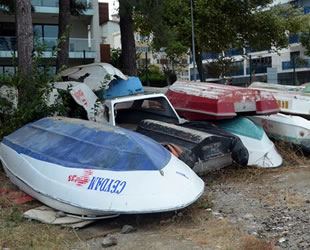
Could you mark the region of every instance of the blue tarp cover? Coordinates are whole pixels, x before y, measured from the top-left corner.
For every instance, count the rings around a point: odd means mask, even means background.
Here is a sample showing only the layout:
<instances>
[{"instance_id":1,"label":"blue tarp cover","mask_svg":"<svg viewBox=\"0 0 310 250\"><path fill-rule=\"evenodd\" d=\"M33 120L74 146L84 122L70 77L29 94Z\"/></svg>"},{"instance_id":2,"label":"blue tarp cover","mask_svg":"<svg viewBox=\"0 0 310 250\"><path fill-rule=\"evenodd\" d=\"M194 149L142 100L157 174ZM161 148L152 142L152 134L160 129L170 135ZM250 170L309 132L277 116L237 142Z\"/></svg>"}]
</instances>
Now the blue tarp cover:
<instances>
[{"instance_id":1,"label":"blue tarp cover","mask_svg":"<svg viewBox=\"0 0 310 250\"><path fill-rule=\"evenodd\" d=\"M32 123L28 124L9 135L3 138L3 143L18 152L27 155L36 159L57 164L66 167L92 169L100 169L117 171L156 170L163 168L170 160L171 154L159 144L146 136L121 128L108 125L98 124L92 122L75 119L65 118L45 118Z\"/></svg>"}]
</instances>

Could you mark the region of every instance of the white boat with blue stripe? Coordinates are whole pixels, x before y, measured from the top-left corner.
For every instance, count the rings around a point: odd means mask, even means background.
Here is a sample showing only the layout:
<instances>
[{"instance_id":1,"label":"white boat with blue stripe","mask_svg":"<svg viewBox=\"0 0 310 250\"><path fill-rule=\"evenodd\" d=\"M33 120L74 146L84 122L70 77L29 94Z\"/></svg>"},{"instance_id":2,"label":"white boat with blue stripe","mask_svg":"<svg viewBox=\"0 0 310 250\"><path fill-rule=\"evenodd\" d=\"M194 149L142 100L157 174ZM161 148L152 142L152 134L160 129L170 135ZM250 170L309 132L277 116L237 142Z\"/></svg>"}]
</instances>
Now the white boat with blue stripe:
<instances>
[{"instance_id":1,"label":"white boat with blue stripe","mask_svg":"<svg viewBox=\"0 0 310 250\"><path fill-rule=\"evenodd\" d=\"M187 165L178 159L158 143L147 137L129 130L105 124L101 124L89 121L60 117L45 118L28 124L9 135L4 137L0 145L0 159L5 170L10 179L22 190L52 208L76 215L87 217L127 213L146 213L176 210L188 206L200 197L204 189L204 183Z\"/></svg>"}]
</instances>

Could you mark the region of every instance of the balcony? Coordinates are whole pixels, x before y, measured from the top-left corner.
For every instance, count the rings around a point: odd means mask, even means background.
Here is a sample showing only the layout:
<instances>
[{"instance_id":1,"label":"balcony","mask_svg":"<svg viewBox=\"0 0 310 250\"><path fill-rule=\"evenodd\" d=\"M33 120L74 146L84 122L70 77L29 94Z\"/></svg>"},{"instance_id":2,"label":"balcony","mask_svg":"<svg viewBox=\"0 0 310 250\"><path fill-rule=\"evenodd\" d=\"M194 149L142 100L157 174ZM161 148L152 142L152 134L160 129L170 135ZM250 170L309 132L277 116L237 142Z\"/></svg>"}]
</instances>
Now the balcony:
<instances>
[{"instance_id":1,"label":"balcony","mask_svg":"<svg viewBox=\"0 0 310 250\"><path fill-rule=\"evenodd\" d=\"M263 66L256 66L255 68L255 66L251 68L252 73L255 72L255 74L263 73L267 73L267 68L272 66L270 65L267 65ZM246 68L246 74L249 75L250 73L250 68Z\"/></svg>"},{"instance_id":2,"label":"balcony","mask_svg":"<svg viewBox=\"0 0 310 250\"><path fill-rule=\"evenodd\" d=\"M230 76L240 76L244 75L244 71L243 68L238 68L238 69L232 72L231 72Z\"/></svg>"},{"instance_id":3,"label":"balcony","mask_svg":"<svg viewBox=\"0 0 310 250\"><path fill-rule=\"evenodd\" d=\"M310 59L302 59L302 63L296 62L295 63L295 69L298 68L310 68ZM294 67L294 62L292 61L283 61L282 64L282 70L293 69Z\"/></svg>"},{"instance_id":4,"label":"balcony","mask_svg":"<svg viewBox=\"0 0 310 250\"><path fill-rule=\"evenodd\" d=\"M34 8L36 13L59 13L59 0L31 0L31 3ZM92 2L89 0L77 0L86 4L88 8L85 12L84 15L93 15L94 13L92 6L90 2Z\"/></svg>"},{"instance_id":5,"label":"balcony","mask_svg":"<svg viewBox=\"0 0 310 250\"><path fill-rule=\"evenodd\" d=\"M95 42L92 38L90 41L86 38L70 38L69 43L69 58L95 58L96 56ZM0 36L0 57L12 57L13 52L17 50L16 45L16 38L12 37ZM57 44L57 38L40 38L38 42L45 46L44 51L44 57L48 58L52 56L52 50L56 48Z\"/></svg>"}]
</instances>

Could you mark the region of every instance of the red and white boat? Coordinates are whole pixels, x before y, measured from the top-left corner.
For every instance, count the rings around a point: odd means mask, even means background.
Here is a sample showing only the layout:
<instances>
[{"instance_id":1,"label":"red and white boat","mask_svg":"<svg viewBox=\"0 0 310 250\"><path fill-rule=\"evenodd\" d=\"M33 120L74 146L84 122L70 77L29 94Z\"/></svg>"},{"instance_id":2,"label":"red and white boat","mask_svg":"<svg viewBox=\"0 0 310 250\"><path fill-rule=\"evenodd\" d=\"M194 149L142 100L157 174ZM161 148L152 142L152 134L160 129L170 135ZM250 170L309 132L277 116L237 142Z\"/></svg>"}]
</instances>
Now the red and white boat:
<instances>
[{"instance_id":1,"label":"red and white boat","mask_svg":"<svg viewBox=\"0 0 310 250\"><path fill-rule=\"evenodd\" d=\"M279 109L276 100L270 92L261 90L212 83L202 82L178 81L171 86L169 88L166 94L172 104L180 115L189 120L229 119L231 119L239 114L256 115L265 115L278 113Z\"/></svg>"}]
</instances>

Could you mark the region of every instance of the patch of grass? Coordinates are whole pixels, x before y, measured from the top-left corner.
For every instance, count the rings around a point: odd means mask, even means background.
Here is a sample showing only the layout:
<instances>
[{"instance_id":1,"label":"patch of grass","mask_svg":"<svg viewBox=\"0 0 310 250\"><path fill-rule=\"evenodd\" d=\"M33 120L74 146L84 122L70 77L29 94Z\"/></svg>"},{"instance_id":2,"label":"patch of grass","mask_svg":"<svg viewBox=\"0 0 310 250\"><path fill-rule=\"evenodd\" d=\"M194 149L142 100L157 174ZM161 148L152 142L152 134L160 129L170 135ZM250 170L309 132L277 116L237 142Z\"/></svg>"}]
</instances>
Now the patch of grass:
<instances>
[{"instance_id":1,"label":"patch of grass","mask_svg":"<svg viewBox=\"0 0 310 250\"><path fill-rule=\"evenodd\" d=\"M58 226L49 225L29 220L23 218L23 212L35 206L38 206L39 203L35 201L19 205L13 205L11 201L8 198L6 194L0 195L0 249L4 248L15 249L71 249L72 242L73 242L78 240L73 230L68 228L63 229ZM6 176L1 165L0 168L0 189L13 190L17 190L17 187L13 184L10 181Z\"/></svg>"},{"instance_id":2,"label":"patch of grass","mask_svg":"<svg viewBox=\"0 0 310 250\"><path fill-rule=\"evenodd\" d=\"M243 243L241 247L241 250L271 250L276 249L273 244L267 243L264 241L256 238L252 236L249 236L244 238Z\"/></svg>"},{"instance_id":3,"label":"patch of grass","mask_svg":"<svg viewBox=\"0 0 310 250\"><path fill-rule=\"evenodd\" d=\"M48 225L33 221L28 220L23 218L23 206L12 206L14 207L1 208L0 213L0 249L4 248L17 249L70 249L70 244L71 246L73 240L77 241L77 239L72 229L63 229L58 226Z\"/></svg>"},{"instance_id":4,"label":"patch of grass","mask_svg":"<svg viewBox=\"0 0 310 250\"><path fill-rule=\"evenodd\" d=\"M198 199L195 203L195 206L200 209L205 209L214 207L213 206L213 204L212 199L213 201L212 195L207 195L209 196L204 195Z\"/></svg>"},{"instance_id":5,"label":"patch of grass","mask_svg":"<svg viewBox=\"0 0 310 250\"><path fill-rule=\"evenodd\" d=\"M294 166L299 165L305 165L307 162L307 157L305 156L305 152L299 147L292 145L294 144L287 143L280 141L276 141L275 144L278 151L283 158L284 162L284 165Z\"/></svg>"}]
</instances>

